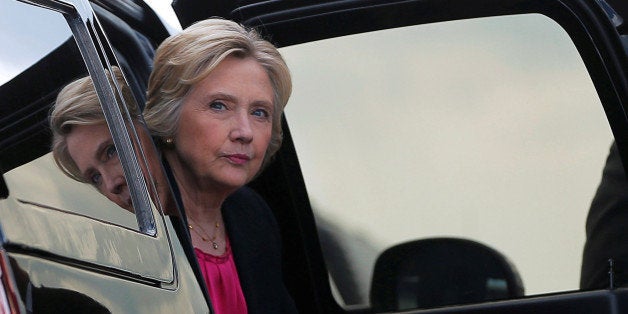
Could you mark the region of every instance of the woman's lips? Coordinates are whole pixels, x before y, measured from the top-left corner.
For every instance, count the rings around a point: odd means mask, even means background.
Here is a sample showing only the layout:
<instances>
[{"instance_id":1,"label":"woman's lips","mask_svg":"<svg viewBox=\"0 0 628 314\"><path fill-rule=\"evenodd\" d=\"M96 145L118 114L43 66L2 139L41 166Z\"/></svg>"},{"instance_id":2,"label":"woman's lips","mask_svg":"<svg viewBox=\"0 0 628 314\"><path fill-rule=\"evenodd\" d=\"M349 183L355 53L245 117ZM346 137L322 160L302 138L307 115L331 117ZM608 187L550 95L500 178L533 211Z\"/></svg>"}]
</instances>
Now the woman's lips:
<instances>
[{"instance_id":1,"label":"woman's lips","mask_svg":"<svg viewBox=\"0 0 628 314\"><path fill-rule=\"evenodd\" d=\"M249 161L250 159L250 157L244 154L230 154L225 156L231 163L239 165L243 164Z\"/></svg>"}]
</instances>

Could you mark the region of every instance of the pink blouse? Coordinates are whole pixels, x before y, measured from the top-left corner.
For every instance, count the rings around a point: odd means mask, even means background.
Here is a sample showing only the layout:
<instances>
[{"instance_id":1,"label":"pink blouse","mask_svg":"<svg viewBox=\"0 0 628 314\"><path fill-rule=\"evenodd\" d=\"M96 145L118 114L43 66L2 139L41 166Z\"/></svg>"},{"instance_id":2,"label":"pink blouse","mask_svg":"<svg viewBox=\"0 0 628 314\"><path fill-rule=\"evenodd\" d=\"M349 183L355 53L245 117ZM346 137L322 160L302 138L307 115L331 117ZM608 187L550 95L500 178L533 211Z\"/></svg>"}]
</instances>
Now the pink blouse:
<instances>
[{"instance_id":1,"label":"pink blouse","mask_svg":"<svg viewBox=\"0 0 628 314\"><path fill-rule=\"evenodd\" d=\"M226 253L221 256L214 256L204 252L197 248L194 248L209 294L214 310L216 314L247 314L247 308L232 254L230 247L227 241Z\"/></svg>"}]
</instances>

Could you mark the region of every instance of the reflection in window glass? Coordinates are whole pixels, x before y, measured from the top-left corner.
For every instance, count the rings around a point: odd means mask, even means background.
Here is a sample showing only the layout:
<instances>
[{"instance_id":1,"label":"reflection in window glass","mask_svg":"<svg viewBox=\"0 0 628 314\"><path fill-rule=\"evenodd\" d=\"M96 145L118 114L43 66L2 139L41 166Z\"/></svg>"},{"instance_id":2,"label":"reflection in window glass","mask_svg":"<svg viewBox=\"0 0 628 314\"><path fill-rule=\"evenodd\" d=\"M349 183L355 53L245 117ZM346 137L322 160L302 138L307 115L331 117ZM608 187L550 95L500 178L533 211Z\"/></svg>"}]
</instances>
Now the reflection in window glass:
<instances>
[{"instance_id":1,"label":"reflection in window glass","mask_svg":"<svg viewBox=\"0 0 628 314\"><path fill-rule=\"evenodd\" d=\"M70 38L71 34L65 20L61 14L57 14L16 1L0 1L0 37L0 57L0 84L3 84L37 61L46 54L56 48L66 40ZM24 34L38 34L38 36L24 36ZM26 15L29 19L25 20Z\"/></svg>"},{"instance_id":2,"label":"reflection in window glass","mask_svg":"<svg viewBox=\"0 0 628 314\"><path fill-rule=\"evenodd\" d=\"M11 196L22 201L72 212L135 229L137 229L137 223L134 214L118 206L110 201L92 186L72 180L58 169L50 153L29 163L4 174L7 183L10 188Z\"/></svg>"},{"instance_id":3,"label":"reflection in window glass","mask_svg":"<svg viewBox=\"0 0 628 314\"><path fill-rule=\"evenodd\" d=\"M138 229L126 183L119 159L101 110L100 102L88 77L84 62L69 28L61 14L21 3L3 1L0 21L12 21L0 30L0 39L11 45L3 45L0 63L0 76L3 82L0 88L0 162L9 190L9 197L26 204L78 214L134 229ZM72 126L62 126L65 142L69 144L69 137L96 120L102 129L98 138L82 138L63 164L78 165L80 169L66 168L65 174L58 168L49 152L52 146L49 119L50 109L56 102L67 105L63 120ZM108 159L107 169L98 169L92 174L87 167L81 167L76 152L82 153L84 157L98 159L95 165ZM118 175L116 183L100 189L85 182L93 182L96 177L105 179L105 172L111 172L113 168ZM63 89L64 93L63 101L59 101L58 96ZM71 174L75 180L65 175ZM28 21L22 18L29 15ZM73 88L64 88L70 84Z\"/></svg>"},{"instance_id":4,"label":"reflection in window glass","mask_svg":"<svg viewBox=\"0 0 628 314\"><path fill-rule=\"evenodd\" d=\"M485 244L504 254L515 266L521 275L526 295L578 289L585 220L612 138L602 107L582 61L567 34L550 19L539 15L526 15L451 22L381 31L288 47L282 50L293 74L295 90L286 111L310 198L318 222L327 263L341 304L366 304L374 261L379 253L392 245L411 240L441 236L469 238Z\"/></svg>"}]
</instances>

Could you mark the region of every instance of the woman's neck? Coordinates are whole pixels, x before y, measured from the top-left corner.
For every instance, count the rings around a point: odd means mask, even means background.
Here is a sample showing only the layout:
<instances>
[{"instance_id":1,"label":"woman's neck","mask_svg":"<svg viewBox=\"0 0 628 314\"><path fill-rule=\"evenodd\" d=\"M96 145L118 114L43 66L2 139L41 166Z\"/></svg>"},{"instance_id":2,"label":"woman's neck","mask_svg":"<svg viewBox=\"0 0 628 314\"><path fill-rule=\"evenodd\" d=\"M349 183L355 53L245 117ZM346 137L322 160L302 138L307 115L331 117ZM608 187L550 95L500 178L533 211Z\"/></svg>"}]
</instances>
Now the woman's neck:
<instances>
[{"instance_id":1,"label":"woman's neck","mask_svg":"<svg viewBox=\"0 0 628 314\"><path fill-rule=\"evenodd\" d=\"M217 221L222 221L221 216L221 209L223 201L234 191L227 191L226 189L212 186L206 182L198 182L192 179L195 177L186 172L192 171L181 164L177 157L170 156L166 152L166 157L169 163L177 185L186 214L198 223L213 223Z\"/></svg>"}]
</instances>

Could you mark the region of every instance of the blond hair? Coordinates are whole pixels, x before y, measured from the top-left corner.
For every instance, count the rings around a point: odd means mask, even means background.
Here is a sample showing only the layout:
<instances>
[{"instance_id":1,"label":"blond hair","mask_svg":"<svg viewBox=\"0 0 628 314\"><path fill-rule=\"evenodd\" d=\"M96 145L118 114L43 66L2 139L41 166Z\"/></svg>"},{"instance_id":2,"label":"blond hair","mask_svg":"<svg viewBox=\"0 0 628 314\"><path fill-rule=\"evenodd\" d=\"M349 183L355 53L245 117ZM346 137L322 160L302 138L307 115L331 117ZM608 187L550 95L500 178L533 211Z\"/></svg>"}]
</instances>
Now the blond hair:
<instances>
[{"instance_id":1,"label":"blond hair","mask_svg":"<svg viewBox=\"0 0 628 314\"><path fill-rule=\"evenodd\" d=\"M283 134L281 126L281 116L290 96L292 88L291 78L287 65L275 46L261 37L256 31L229 20L214 18L195 23L180 33L167 38L157 49L154 61L154 67L149 80L146 107L144 111L144 118L152 135L161 141L175 136L179 121L183 99L195 84L203 80L223 60L229 56L241 58L253 58L264 68L268 75L274 92L271 140L266 151L262 169L281 145Z\"/></svg>"},{"instance_id":2,"label":"blond hair","mask_svg":"<svg viewBox=\"0 0 628 314\"><path fill-rule=\"evenodd\" d=\"M51 109L49 117L49 122L52 133L52 152L55 162L62 172L71 178L77 181L87 183L69 153L67 143L67 136L73 131L73 126L82 125L94 125L106 122L91 76L87 76L76 80L70 83L61 90L57 96L55 103ZM141 121L140 111L132 93L124 78L120 68L113 66L112 71L117 82L131 117ZM120 106L124 105L116 92L116 98ZM110 82L112 82L111 76L107 70L107 76Z\"/></svg>"}]
</instances>

